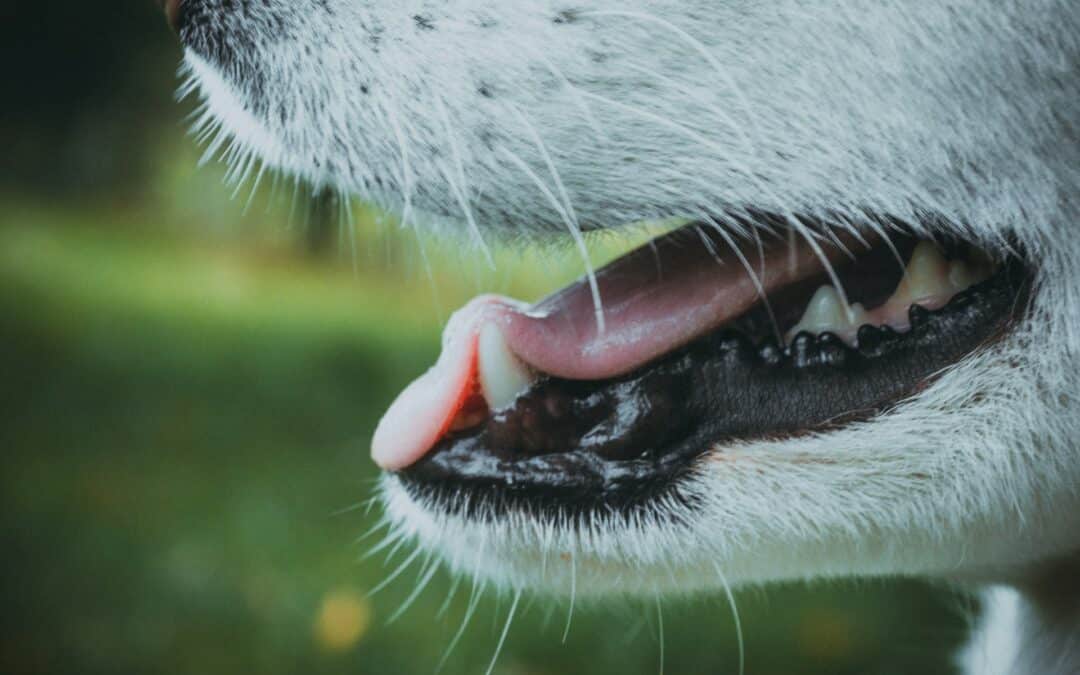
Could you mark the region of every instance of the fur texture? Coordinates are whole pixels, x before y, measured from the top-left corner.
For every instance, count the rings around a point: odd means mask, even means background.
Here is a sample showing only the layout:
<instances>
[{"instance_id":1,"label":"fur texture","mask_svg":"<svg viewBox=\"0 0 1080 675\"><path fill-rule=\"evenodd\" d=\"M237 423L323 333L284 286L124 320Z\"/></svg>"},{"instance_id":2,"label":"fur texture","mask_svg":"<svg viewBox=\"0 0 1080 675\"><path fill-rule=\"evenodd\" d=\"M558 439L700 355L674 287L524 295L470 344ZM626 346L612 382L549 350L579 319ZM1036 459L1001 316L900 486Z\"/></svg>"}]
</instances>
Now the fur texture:
<instances>
[{"instance_id":1,"label":"fur texture","mask_svg":"<svg viewBox=\"0 0 1080 675\"><path fill-rule=\"evenodd\" d=\"M388 512L401 534L441 553L453 568L508 588L684 591L736 583L846 575L930 575L958 580L1010 582L1080 550L1080 239L1080 6L1072 0L885 2L646 0L372 2L368 0L266 0L260 3L189 0L186 67L207 108L200 128L230 146L240 174L253 170L252 158L398 211L407 225L458 230L481 246L485 237L572 233L662 217L692 217L748 208L825 216L843 225L881 227L866 214L883 213L910 220L932 213L963 237L1000 250L1011 232L1037 265L1037 286L1027 320L1006 341L969 357L920 394L872 420L825 435L715 447L680 489L705 505L687 513L673 501L633 519L605 515L574 523L543 521L527 513L467 520L448 516L439 504L415 502L389 477L383 485ZM1076 672L1080 667L1076 632L1049 641L1020 629L1026 643L980 667L978 646L965 655L970 672ZM1060 629L1064 620L1041 618L1030 597L992 594L991 616Z\"/></svg>"}]
</instances>

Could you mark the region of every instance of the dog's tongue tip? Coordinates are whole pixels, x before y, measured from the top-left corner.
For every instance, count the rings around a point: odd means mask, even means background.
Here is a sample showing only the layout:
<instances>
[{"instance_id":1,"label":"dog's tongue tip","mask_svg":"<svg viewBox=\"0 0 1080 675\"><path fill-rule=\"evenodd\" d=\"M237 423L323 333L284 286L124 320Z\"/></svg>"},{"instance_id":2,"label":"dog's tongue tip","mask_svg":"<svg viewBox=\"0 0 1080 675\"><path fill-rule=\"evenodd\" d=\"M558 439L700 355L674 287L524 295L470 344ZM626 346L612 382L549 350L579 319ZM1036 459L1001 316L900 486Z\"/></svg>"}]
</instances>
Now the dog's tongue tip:
<instances>
[{"instance_id":1,"label":"dog's tongue tip","mask_svg":"<svg viewBox=\"0 0 1080 675\"><path fill-rule=\"evenodd\" d=\"M372 442L372 459L383 469L393 471L404 469L418 461L447 433L457 424L487 410L481 386L478 354L480 340L486 326L501 325L503 316L522 310L522 305L512 299L491 295L476 298L452 316L443 333L441 354L434 365L405 389L392 404L377 426Z\"/></svg>"}]
</instances>

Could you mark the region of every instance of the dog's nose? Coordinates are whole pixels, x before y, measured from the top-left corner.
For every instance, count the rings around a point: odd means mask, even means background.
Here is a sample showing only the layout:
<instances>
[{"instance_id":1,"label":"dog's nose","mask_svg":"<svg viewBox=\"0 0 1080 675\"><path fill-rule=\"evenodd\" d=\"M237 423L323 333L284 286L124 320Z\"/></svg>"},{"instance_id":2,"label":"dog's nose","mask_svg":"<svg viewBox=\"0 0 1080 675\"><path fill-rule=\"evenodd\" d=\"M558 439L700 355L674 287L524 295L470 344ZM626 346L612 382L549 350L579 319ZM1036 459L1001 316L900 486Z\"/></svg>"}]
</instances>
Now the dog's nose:
<instances>
[{"instance_id":1,"label":"dog's nose","mask_svg":"<svg viewBox=\"0 0 1080 675\"><path fill-rule=\"evenodd\" d=\"M184 0L155 0L156 4L162 7L164 11L169 24L175 31L179 31L180 27L181 11Z\"/></svg>"}]
</instances>

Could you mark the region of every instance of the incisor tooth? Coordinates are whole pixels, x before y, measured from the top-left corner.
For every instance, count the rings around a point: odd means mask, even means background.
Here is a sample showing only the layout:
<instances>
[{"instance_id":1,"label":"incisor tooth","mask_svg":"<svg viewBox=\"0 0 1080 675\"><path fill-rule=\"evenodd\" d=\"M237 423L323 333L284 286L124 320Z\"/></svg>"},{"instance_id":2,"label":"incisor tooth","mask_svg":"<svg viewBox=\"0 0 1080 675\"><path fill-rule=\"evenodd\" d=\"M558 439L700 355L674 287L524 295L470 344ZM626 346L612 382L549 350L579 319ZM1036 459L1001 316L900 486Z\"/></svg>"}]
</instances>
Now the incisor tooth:
<instances>
[{"instance_id":1,"label":"incisor tooth","mask_svg":"<svg viewBox=\"0 0 1080 675\"><path fill-rule=\"evenodd\" d=\"M806 331L812 334L832 332L845 338L867 320L867 313L860 303L846 308L838 291L832 286L822 286L817 290L807 306L801 319L787 334L788 342L800 332Z\"/></svg>"},{"instance_id":2,"label":"incisor tooth","mask_svg":"<svg viewBox=\"0 0 1080 675\"><path fill-rule=\"evenodd\" d=\"M493 323L483 325L478 337L478 374L484 397L490 409L497 410L507 407L511 404L532 385L536 378L532 370L512 353L507 344L499 327Z\"/></svg>"},{"instance_id":3,"label":"incisor tooth","mask_svg":"<svg viewBox=\"0 0 1080 675\"><path fill-rule=\"evenodd\" d=\"M888 302L907 306L926 300L939 300L949 297L953 292L949 279L949 264L932 242L921 241L915 248L899 285Z\"/></svg>"}]
</instances>

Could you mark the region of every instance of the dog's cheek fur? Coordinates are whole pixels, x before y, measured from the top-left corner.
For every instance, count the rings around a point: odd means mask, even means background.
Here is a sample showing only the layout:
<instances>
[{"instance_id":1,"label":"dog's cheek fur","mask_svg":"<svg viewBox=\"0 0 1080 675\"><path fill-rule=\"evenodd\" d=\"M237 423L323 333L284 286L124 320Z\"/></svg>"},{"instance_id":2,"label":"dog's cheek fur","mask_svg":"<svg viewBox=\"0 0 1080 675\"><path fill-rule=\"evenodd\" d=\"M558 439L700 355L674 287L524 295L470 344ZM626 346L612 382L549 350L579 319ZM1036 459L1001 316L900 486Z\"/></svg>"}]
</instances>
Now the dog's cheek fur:
<instances>
[{"instance_id":1,"label":"dog's cheek fur","mask_svg":"<svg viewBox=\"0 0 1080 675\"><path fill-rule=\"evenodd\" d=\"M1011 231L1040 268L1031 318L1009 340L969 358L920 395L885 416L826 435L716 448L682 490L698 499L692 510L673 499L634 519L598 518L550 524L521 514L464 522L411 499L391 477L384 483L389 512L402 533L443 552L454 567L503 584L602 589L624 585L693 588L731 581L858 573L989 574L1076 546L1080 469L1075 440L1080 434L1080 297L1077 186L1080 182L1076 129L1080 123L1080 9L1066 0L1005 3L962 1L807 7L801 2L719 3L702 0L606 0L574 4L465 0L398 5L357 0L268 0L241 19L226 12L215 20L247 47L214 64L207 48L189 50L187 66L207 104L206 124L236 136L240 150L316 182L359 194L430 228L451 227L478 237L494 229L531 234L744 207L863 220L867 210L913 219L928 212L946 218L966 237L995 244Z\"/></svg>"},{"instance_id":2,"label":"dog's cheek fur","mask_svg":"<svg viewBox=\"0 0 1080 675\"><path fill-rule=\"evenodd\" d=\"M215 11L220 33L248 48L231 52L222 74L233 90L204 89L212 113L241 107L257 118L268 133L245 141L271 164L372 199L395 211L408 210L427 225L459 228L469 221L521 231L562 230L575 219L586 228L749 205L784 212L836 212L858 218L864 208L908 218L927 210L961 222L1020 228L1056 218L1075 173L1075 127L1080 84L1074 76L1079 57L1080 11L1061 0L1008 4L969 0L928 3L882 3L856 9L841 2L809 10L800 2L718 3L701 0L597 0L568 7L554 2L417 2L409 7L358 0L276 0L245 12ZM191 51L192 71L201 76L209 47Z\"/></svg>"}]
</instances>

